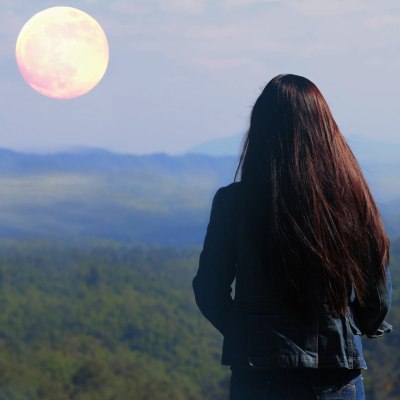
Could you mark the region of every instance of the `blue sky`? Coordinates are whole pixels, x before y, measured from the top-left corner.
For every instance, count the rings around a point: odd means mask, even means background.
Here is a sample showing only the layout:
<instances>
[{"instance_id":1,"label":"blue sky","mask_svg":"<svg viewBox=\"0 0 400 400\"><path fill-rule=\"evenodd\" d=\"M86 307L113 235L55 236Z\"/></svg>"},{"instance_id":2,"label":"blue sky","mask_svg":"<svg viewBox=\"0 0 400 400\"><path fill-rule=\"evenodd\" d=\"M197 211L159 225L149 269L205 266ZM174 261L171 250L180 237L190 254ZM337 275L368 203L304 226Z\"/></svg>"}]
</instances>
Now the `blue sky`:
<instances>
[{"instance_id":1,"label":"blue sky","mask_svg":"<svg viewBox=\"0 0 400 400\"><path fill-rule=\"evenodd\" d=\"M22 0L1 0L0 27L0 89L0 147L29 151L50 151L79 146L99 147L126 153L148 153L155 152L180 153L202 142L246 131L250 109L263 86L278 73L294 73L308 77L318 86L327 99L338 123L345 135L357 134L390 142L400 142L400 115L398 95L400 90L400 2L393 0L194 0L80 0L63 2ZM95 17L106 32L110 47L110 64L104 79L91 93L73 100L53 100L34 92L23 80L16 65L14 53L17 36L24 23L37 12L56 5L77 7Z\"/></svg>"}]
</instances>

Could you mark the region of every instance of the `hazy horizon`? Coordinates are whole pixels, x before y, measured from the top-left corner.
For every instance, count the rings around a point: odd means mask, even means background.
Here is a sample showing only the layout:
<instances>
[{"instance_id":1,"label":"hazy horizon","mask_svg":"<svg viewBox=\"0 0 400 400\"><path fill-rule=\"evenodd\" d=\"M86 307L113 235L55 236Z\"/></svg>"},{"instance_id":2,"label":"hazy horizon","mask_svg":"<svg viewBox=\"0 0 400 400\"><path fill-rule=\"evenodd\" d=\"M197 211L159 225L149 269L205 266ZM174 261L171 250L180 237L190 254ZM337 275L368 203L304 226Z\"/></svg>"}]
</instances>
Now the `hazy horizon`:
<instances>
[{"instance_id":1,"label":"hazy horizon","mask_svg":"<svg viewBox=\"0 0 400 400\"><path fill-rule=\"evenodd\" d=\"M134 152L127 150L115 150L93 145L93 146L76 145L45 149L15 149L10 147L0 146L0 150L10 151L23 154L44 155L49 155L63 153L74 154L97 153L102 153L107 152L115 154L123 155L144 156L148 155L163 154L169 156L183 156L191 154L205 155L218 157L225 156L239 157L241 149L241 145L245 134L236 134L225 137L213 139L197 143L187 148L180 152L156 151L142 152ZM400 161L398 155L400 151L400 143L386 138L381 139L377 138L366 138L361 135L354 134L349 136L344 137L357 157L372 159L377 162L381 161L383 163Z\"/></svg>"}]
</instances>

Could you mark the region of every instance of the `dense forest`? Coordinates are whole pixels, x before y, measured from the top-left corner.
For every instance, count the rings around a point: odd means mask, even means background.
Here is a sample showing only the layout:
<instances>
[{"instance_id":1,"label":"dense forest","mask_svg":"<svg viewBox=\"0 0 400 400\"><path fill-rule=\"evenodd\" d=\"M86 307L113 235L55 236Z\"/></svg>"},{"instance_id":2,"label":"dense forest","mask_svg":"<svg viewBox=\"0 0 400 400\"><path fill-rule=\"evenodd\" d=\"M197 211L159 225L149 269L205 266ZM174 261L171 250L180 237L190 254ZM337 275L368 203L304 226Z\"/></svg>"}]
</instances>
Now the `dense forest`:
<instances>
[{"instance_id":1,"label":"dense forest","mask_svg":"<svg viewBox=\"0 0 400 400\"><path fill-rule=\"evenodd\" d=\"M190 282L196 270L199 248L177 249L128 245L110 241L86 241L78 245L45 241L18 241L2 240L0 244L0 400L128 400L226 400L229 383L229 368L220 366L221 336L202 318L195 305ZM400 333L397 328L400 324L400 240L392 242L392 259L391 264L394 286L393 306L387 320L394 325L395 331L383 339L364 340L369 369L364 374L368 400L392 400L400 398Z\"/></svg>"},{"instance_id":2,"label":"dense forest","mask_svg":"<svg viewBox=\"0 0 400 400\"><path fill-rule=\"evenodd\" d=\"M102 399L141 399L156 400L223 399L227 389L227 371L219 365L219 352L221 339L200 316L195 307L191 287L191 281L196 267L198 250L179 251L159 248L145 248L114 243L92 243L77 248L48 242L6 242L1 242L0 255L0 399L21 400Z\"/></svg>"}]
</instances>

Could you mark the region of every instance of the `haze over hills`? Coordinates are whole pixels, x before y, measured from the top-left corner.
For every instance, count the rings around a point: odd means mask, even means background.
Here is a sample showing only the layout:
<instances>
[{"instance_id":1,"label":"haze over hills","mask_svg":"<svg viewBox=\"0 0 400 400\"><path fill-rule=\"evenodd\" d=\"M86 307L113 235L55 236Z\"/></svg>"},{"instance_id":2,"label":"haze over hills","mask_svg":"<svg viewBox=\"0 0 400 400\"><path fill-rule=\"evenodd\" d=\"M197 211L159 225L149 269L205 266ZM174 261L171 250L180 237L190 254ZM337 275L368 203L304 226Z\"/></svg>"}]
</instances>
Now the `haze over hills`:
<instances>
[{"instance_id":1,"label":"haze over hills","mask_svg":"<svg viewBox=\"0 0 400 400\"><path fill-rule=\"evenodd\" d=\"M84 237L102 237L125 241L180 246L201 244L207 224L212 196L217 188L232 182L238 159L235 147L240 148L241 134L230 138L213 141L189 150L187 154L176 156L161 154L139 156L113 153L99 149L79 149L53 154L29 154L0 149L0 182L1 186L0 209L0 237L47 237L67 239L78 239ZM348 140L362 167L375 195L391 235L400 235L400 156L400 144L392 144L353 136Z\"/></svg>"},{"instance_id":2,"label":"haze over hills","mask_svg":"<svg viewBox=\"0 0 400 400\"><path fill-rule=\"evenodd\" d=\"M356 157L362 162L369 163L374 162L382 164L393 163L400 165L400 142L391 142L374 138L367 138L360 135L348 135L346 139ZM186 153L200 154L216 156L239 156L244 136L244 134L238 134L215 139L201 143L189 149Z\"/></svg>"},{"instance_id":3,"label":"haze over hills","mask_svg":"<svg viewBox=\"0 0 400 400\"><path fill-rule=\"evenodd\" d=\"M390 142L373 138L368 138L358 135L350 135L345 138L360 164L377 200L380 204L382 208L393 209L400 209L400 142ZM227 137L216 139L202 143L188 150L189 153L217 156L225 156L230 155L238 158L241 151L241 147L244 135L238 134Z\"/></svg>"},{"instance_id":4,"label":"haze over hills","mask_svg":"<svg viewBox=\"0 0 400 400\"><path fill-rule=\"evenodd\" d=\"M362 168L366 177L371 184L378 201L386 202L400 198L400 142L390 142L373 138L368 138L358 135L349 135L346 139ZM216 156L229 156L239 157L241 151L241 147L244 135L238 134L230 136L216 139L202 143L188 150L188 153Z\"/></svg>"},{"instance_id":5,"label":"haze over hills","mask_svg":"<svg viewBox=\"0 0 400 400\"><path fill-rule=\"evenodd\" d=\"M141 156L114 154L107 151L89 151L41 155L19 153L6 150L0 150L0 183L2 190L0 201L0 237L56 237L60 238L103 237L126 241L172 245L197 244L201 242L208 216L212 192L218 187L232 180L235 161L233 157L218 158L201 155L186 155L173 157L161 154Z\"/></svg>"},{"instance_id":6,"label":"haze over hills","mask_svg":"<svg viewBox=\"0 0 400 400\"><path fill-rule=\"evenodd\" d=\"M189 149L187 153L196 154L202 154L214 156L234 156L238 157L240 153L242 141L244 136L245 135L239 134L230 136L227 137L219 138L204 142Z\"/></svg>"}]
</instances>

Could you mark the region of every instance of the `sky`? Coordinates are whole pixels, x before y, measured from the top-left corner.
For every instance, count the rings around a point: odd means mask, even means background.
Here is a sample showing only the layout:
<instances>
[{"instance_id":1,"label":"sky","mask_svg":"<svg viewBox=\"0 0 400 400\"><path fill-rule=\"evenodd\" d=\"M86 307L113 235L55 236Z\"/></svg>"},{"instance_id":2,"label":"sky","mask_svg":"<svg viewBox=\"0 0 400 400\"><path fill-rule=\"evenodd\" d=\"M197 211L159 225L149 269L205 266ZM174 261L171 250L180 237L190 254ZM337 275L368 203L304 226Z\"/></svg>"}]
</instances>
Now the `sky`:
<instances>
[{"instance_id":1,"label":"sky","mask_svg":"<svg viewBox=\"0 0 400 400\"><path fill-rule=\"evenodd\" d=\"M279 73L292 73L308 77L317 85L327 100L339 127L346 136L355 134L388 142L400 143L400 110L398 96L400 92L400 2L396 0L117 0L82 0L58 2L47 0L0 0L0 147L22 151L49 152L79 147L97 147L119 152L139 154L161 152L172 154L180 154L201 143L242 133L247 129L250 111L258 95L267 82ZM15 45L20 30L27 20L43 9L61 5L79 8L94 17L103 28L109 41L110 59L108 70L99 85L86 95L70 100L57 100L40 95L28 86L20 74L15 59Z\"/></svg>"}]
</instances>

